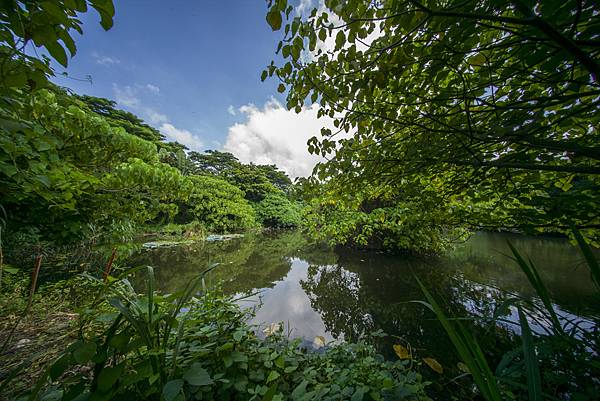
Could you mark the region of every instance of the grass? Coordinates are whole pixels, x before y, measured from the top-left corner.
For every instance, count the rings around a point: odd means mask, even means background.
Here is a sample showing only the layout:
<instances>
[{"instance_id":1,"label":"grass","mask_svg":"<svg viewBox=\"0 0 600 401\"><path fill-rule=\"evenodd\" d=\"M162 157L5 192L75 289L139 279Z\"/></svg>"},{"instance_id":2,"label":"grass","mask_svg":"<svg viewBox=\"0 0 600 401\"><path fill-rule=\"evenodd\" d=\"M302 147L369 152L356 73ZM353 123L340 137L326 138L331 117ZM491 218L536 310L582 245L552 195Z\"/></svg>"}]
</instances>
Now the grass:
<instances>
[{"instance_id":1,"label":"grass","mask_svg":"<svg viewBox=\"0 0 600 401\"><path fill-rule=\"evenodd\" d=\"M504 310L512 305L517 309L521 343L520 349L508 352L504 357L497 369L493 373L475 337L465 329L460 320L448 317L436 299L417 277L418 282L427 302L415 301L424 305L432 311L445 330L460 357L466 365L482 397L487 401L499 401L516 397L514 392L526 391L528 401L538 401L557 398L549 393L543 378L549 378L559 382L563 387L563 396L586 400L598 393L598 382L592 378L584 385L579 383L584 381L581 372L591 372L598 371L598 367L591 359L595 355L593 349L594 341L598 341L597 335L587 333L575 325L567 331L565 326L573 322L562 323L554 308L550 294L533 262L524 258L513 245L509 243L514 259L535 291L541 304L518 298L511 298L497 308ZM590 248L579 232L574 231L574 236L587 263L592 279L596 284L600 283L599 266ZM536 321L545 327L544 322L550 322L550 330L543 336L534 335L530 327L529 320ZM501 375L502 371L518 372L523 368L525 373L523 382L519 382L508 376ZM553 366L547 366L547 375L542 374L540 361L542 357ZM557 355L551 348L559 346L568 358L561 360L564 355ZM498 309L491 321L497 320ZM541 355L541 348L546 355ZM508 370L510 364L515 365Z\"/></svg>"}]
</instances>

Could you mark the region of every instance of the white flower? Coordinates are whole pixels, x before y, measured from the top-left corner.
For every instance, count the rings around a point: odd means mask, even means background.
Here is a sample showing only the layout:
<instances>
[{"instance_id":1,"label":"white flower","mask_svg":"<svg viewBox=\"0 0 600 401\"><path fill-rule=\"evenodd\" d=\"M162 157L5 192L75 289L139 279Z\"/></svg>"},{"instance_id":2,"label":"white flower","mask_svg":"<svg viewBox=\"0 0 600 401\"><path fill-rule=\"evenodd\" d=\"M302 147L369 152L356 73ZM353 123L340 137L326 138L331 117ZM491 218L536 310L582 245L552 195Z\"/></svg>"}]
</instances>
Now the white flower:
<instances>
[{"instance_id":1,"label":"white flower","mask_svg":"<svg viewBox=\"0 0 600 401\"><path fill-rule=\"evenodd\" d=\"M271 324L264 329L263 328L263 332L266 336L270 336L280 331L282 326L281 323L271 323Z\"/></svg>"}]
</instances>

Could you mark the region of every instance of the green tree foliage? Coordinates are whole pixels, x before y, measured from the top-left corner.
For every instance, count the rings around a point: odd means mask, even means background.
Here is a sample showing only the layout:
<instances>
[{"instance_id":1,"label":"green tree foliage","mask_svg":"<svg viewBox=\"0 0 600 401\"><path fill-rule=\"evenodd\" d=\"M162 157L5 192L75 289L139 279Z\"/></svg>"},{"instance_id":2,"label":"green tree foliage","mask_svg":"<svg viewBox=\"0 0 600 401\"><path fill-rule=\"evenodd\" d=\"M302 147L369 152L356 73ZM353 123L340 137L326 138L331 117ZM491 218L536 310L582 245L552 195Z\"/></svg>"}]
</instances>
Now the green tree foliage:
<instances>
[{"instance_id":1,"label":"green tree foliage","mask_svg":"<svg viewBox=\"0 0 600 401\"><path fill-rule=\"evenodd\" d=\"M128 133L123 129L115 129L100 117L86 110L85 106L60 91L41 90L27 97L28 101L23 98L13 99L13 109L2 109L4 119L0 139L2 144L0 152L0 190L2 194L2 204L10 216L15 220L49 226L61 219L69 220L68 216L86 216L97 208L96 202L102 200L114 187L106 186L104 181L109 178L110 172L134 155L140 163L158 163L155 145ZM49 218L41 220L38 212Z\"/></svg>"},{"instance_id":2,"label":"green tree foliage","mask_svg":"<svg viewBox=\"0 0 600 401\"><path fill-rule=\"evenodd\" d=\"M232 153L209 150L203 154L196 152L190 152L189 159L193 164L192 170L197 174L207 174L219 176L237 186L244 192L246 199L252 202L260 202L268 194L282 191L288 193L292 185L292 183L288 176L274 165L268 165L242 164Z\"/></svg>"},{"instance_id":3,"label":"green tree foliage","mask_svg":"<svg viewBox=\"0 0 600 401\"><path fill-rule=\"evenodd\" d=\"M299 203L290 200L282 193L268 193L255 207L258 219L264 227L279 228L290 228L299 226L301 222L301 207Z\"/></svg>"},{"instance_id":4,"label":"green tree foliage","mask_svg":"<svg viewBox=\"0 0 600 401\"><path fill-rule=\"evenodd\" d=\"M204 153L201 153L193 151L189 153L189 159L194 165L194 171L198 174L210 174L220 176L228 176L234 168L235 169L240 164L239 160L232 154L228 152L222 152L214 150L208 150Z\"/></svg>"},{"instance_id":5,"label":"green tree foliage","mask_svg":"<svg viewBox=\"0 0 600 401\"><path fill-rule=\"evenodd\" d=\"M29 0L11 0L0 2L0 57L2 61L0 68L0 83L4 89L29 87L34 88L47 85L47 75L54 75L50 65L50 58L45 56L41 58L29 55L24 51L27 45L32 42L37 48L42 48L57 62L66 68L69 55L74 56L77 50L72 35L73 30L83 34L81 21L78 14L87 12L89 8L93 8L99 13L102 27L107 30L112 27L115 10L112 0L59 0L51 1Z\"/></svg>"},{"instance_id":6,"label":"green tree foliage","mask_svg":"<svg viewBox=\"0 0 600 401\"><path fill-rule=\"evenodd\" d=\"M255 212L248 202L244 199L242 190L225 181L216 177L204 176L190 176L189 180L192 186L190 196L187 202L190 212L194 219L203 222L210 230L222 232L237 231L254 227L256 224Z\"/></svg>"},{"instance_id":7,"label":"green tree foliage","mask_svg":"<svg viewBox=\"0 0 600 401\"><path fill-rule=\"evenodd\" d=\"M287 19L277 51L284 59L278 67L272 62L261 77L276 76L281 82L282 91L288 88L287 107L299 111L306 101L320 104L319 116L332 117L336 130L322 129L320 138L309 139L309 151L328 157L329 161L319 166L316 177L333 183L342 196L359 191L365 183L381 189L392 183L405 190L424 180L444 180L439 188L443 209L454 201L473 204L473 209L457 208L457 218L474 226L507 227L530 231L556 230L567 231L572 224L582 228L591 239L598 240L600 188L599 108L600 96L599 34L600 10L596 1L488 1L389 0L374 2L363 0L325 0L325 6L300 17L285 0L272 1L267 20L274 30L280 29L283 17ZM347 139L337 139L345 131Z\"/></svg>"},{"instance_id":8,"label":"green tree foliage","mask_svg":"<svg viewBox=\"0 0 600 401\"><path fill-rule=\"evenodd\" d=\"M408 250L424 253L433 253L440 252L447 248L451 241L463 238L467 233L452 222L452 211L457 205L444 207L440 207L441 198L433 184L419 186L409 193L391 185L384 187L366 186L359 192L341 197L340 192L325 185L321 189L308 204L305 213L305 224L316 238L335 244L339 244L362 248L385 249L393 251Z\"/></svg>"},{"instance_id":9,"label":"green tree foliage","mask_svg":"<svg viewBox=\"0 0 600 401\"><path fill-rule=\"evenodd\" d=\"M275 165L257 165L256 167L258 170L263 172L269 182L275 186L278 189L287 193L292 185L292 183L289 177Z\"/></svg>"},{"instance_id":10,"label":"green tree foliage","mask_svg":"<svg viewBox=\"0 0 600 401\"><path fill-rule=\"evenodd\" d=\"M164 143L165 137L156 129L146 124L140 118L133 114L116 108L116 102L107 99L83 95L83 96L74 95L88 106L90 110L104 117L107 122L116 127L121 127L131 134L168 148L168 144ZM185 149L184 145L176 144L180 147ZM178 148L169 150L177 151Z\"/></svg>"},{"instance_id":11,"label":"green tree foliage","mask_svg":"<svg viewBox=\"0 0 600 401\"><path fill-rule=\"evenodd\" d=\"M254 226L254 212L239 189L219 178L186 176L181 169L162 162L160 158L169 146L181 154L181 146L159 143L160 136L151 141L130 132L151 131L145 124L137 126L137 117L125 126L115 123L115 119L91 111L86 103L57 88L40 90L21 98L14 98L13 109L4 109L4 122L0 137L0 182L1 204L8 216L8 223L15 229L27 225L39 227L43 234L56 238L71 239L83 235L93 227L109 229L119 222L128 222L139 225L147 222L171 220L178 216L180 207L192 210L192 216L210 228L219 231L238 230ZM111 115L121 113L113 108Z\"/></svg>"},{"instance_id":12,"label":"green tree foliage","mask_svg":"<svg viewBox=\"0 0 600 401\"><path fill-rule=\"evenodd\" d=\"M185 153L186 147L177 143L166 143L162 134L133 114L117 109L115 102L101 98L74 95L52 85L47 78L53 74L50 64L52 58L65 67L68 59L65 47L73 57L76 50L71 34L73 30L83 33L79 15L92 7L100 14L102 27L110 29L114 13L113 2L109 0L54 1L7 1L0 4L0 93L0 206L6 214L6 223L13 232L32 229L40 236L50 240L73 240L89 234L152 222L170 221L189 211L191 218L214 230L221 231L238 230L255 226L254 212L241 191L222 179L190 176L193 165ZM26 54L23 49L31 42L45 49L49 56L34 57Z\"/></svg>"}]
</instances>

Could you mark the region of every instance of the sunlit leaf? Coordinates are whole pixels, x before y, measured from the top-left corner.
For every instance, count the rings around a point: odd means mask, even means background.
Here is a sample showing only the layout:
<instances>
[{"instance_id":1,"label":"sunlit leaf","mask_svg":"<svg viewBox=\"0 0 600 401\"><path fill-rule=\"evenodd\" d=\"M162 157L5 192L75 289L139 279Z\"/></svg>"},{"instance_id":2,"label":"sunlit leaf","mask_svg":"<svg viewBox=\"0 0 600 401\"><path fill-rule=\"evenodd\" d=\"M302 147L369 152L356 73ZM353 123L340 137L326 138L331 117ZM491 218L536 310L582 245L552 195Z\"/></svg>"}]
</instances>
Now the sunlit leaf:
<instances>
[{"instance_id":1,"label":"sunlit leaf","mask_svg":"<svg viewBox=\"0 0 600 401\"><path fill-rule=\"evenodd\" d=\"M410 350L402 345L398 344L392 346L397 356L401 359L412 359L412 355Z\"/></svg>"},{"instance_id":2,"label":"sunlit leaf","mask_svg":"<svg viewBox=\"0 0 600 401\"><path fill-rule=\"evenodd\" d=\"M443 372L443 368L442 366L436 359L427 357L429 358L423 358L423 362L428 365L431 369L440 374L444 373Z\"/></svg>"}]
</instances>

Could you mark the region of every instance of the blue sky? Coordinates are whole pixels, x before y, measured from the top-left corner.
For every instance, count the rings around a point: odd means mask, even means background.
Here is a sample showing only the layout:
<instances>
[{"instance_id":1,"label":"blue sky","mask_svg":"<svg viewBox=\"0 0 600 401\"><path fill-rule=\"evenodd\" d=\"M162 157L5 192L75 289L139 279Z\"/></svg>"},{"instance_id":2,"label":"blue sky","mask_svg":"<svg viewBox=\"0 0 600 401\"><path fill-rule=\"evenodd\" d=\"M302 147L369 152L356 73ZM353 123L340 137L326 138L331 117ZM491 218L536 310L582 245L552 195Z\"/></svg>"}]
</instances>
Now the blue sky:
<instances>
[{"instance_id":1,"label":"blue sky","mask_svg":"<svg viewBox=\"0 0 600 401\"><path fill-rule=\"evenodd\" d=\"M244 163L276 164L293 177L309 175L319 158L307 153L306 140L319 133L321 126L331 126L331 122L317 119L317 106L305 107L299 115L284 108L284 96L278 93L276 79L260 82L261 71L276 57L275 51L282 32L272 32L265 20L267 6L264 0L210 0L202 1L180 0L115 0L116 14L113 28L107 32L102 29L95 10L82 15L84 26L83 37L75 33L78 51L66 70L69 77L60 76L64 68L56 67L55 83L71 88L76 92L115 100L120 108L133 112L165 134L168 140L175 140L197 151L216 149L232 152ZM318 0L298 0L302 10L316 4ZM86 76L91 76L92 83L85 81Z\"/></svg>"},{"instance_id":2,"label":"blue sky","mask_svg":"<svg viewBox=\"0 0 600 401\"><path fill-rule=\"evenodd\" d=\"M117 1L114 27L106 33L100 26L95 11L83 14L84 36L77 35L78 54L71 60L67 71L72 78L92 77L93 84L59 77L55 81L80 93L120 100L121 106L149 120L148 112L161 113L174 127L187 130L201 138L207 147L223 143L229 127L240 119L240 115L233 116L228 111L249 103L262 104L277 95L275 80L260 82L260 73L273 58L279 34L271 31L265 20L266 2L258 0L199 1L179 0L162 1L152 0ZM148 121L159 126L160 121Z\"/></svg>"}]
</instances>

